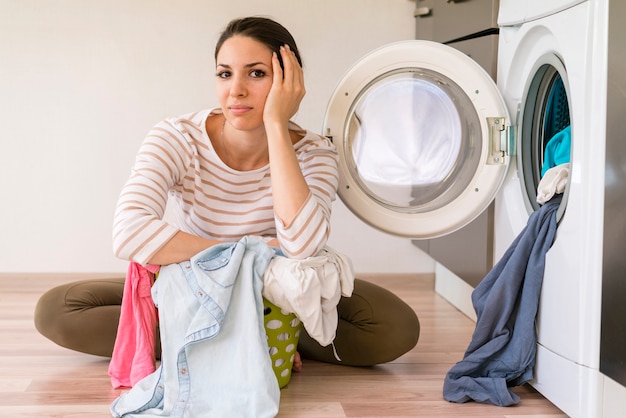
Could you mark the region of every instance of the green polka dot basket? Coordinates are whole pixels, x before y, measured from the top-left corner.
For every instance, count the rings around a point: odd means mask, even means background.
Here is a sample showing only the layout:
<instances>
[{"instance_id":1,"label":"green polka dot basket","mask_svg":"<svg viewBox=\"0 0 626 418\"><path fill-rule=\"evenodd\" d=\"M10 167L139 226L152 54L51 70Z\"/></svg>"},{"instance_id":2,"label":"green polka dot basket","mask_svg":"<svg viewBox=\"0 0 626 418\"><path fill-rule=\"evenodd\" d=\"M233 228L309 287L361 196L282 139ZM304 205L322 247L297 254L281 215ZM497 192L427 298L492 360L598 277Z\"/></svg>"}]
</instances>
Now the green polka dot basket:
<instances>
[{"instance_id":1,"label":"green polka dot basket","mask_svg":"<svg viewBox=\"0 0 626 418\"><path fill-rule=\"evenodd\" d=\"M302 323L294 314L285 312L263 297L264 309L264 323L272 366L280 388L286 387L290 380L298 342L302 327Z\"/></svg>"}]
</instances>

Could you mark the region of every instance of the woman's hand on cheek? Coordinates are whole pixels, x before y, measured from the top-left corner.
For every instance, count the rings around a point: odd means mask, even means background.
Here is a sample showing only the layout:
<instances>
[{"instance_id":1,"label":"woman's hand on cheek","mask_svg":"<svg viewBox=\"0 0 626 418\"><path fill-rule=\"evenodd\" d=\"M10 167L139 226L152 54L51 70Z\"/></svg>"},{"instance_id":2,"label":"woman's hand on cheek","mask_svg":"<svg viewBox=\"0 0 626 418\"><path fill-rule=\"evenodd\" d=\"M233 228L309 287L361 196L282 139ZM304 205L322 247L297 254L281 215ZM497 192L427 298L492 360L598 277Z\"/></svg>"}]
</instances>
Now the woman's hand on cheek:
<instances>
[{"instance_id":1,"label":"woman's hand on cheek","mask_svg":"<svg viewBox=\"0 0 626 418\"><path fill-rule=\"evenodd\" d=\"M280 52L283 62L284 72L281 67L277 56L274 52L272 59L273 73L273 83L265 103L264 114L264 122L266 125L272 123L287 123L292 116L296 113L305 94L303 72L294 53L290 50L288 45L280 48Z\"/></svg>"}]
</instances>

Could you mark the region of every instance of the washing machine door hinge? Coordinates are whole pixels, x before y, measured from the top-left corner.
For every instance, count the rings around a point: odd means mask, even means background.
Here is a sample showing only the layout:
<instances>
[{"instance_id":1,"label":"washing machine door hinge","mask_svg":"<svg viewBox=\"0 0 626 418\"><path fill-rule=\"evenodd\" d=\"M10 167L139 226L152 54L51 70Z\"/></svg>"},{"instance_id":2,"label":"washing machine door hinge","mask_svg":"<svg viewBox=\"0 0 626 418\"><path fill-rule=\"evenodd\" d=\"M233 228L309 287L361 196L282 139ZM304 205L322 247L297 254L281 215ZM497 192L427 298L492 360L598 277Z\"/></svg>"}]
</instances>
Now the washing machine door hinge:
<instances>
[{"instance_id":1,"label":"washing machine door hinge","mask_svg":"<svg viewBox=\"0 0 626 418\"><path fill-rule=\"evenodd\" d=\"M489 129L490 149L488 157L487 164L505 164L508 159L509 153L509 141L510 129L506 125L506 119L503 117L488 117L487 121Z\"/></svg>"}]
</instances>

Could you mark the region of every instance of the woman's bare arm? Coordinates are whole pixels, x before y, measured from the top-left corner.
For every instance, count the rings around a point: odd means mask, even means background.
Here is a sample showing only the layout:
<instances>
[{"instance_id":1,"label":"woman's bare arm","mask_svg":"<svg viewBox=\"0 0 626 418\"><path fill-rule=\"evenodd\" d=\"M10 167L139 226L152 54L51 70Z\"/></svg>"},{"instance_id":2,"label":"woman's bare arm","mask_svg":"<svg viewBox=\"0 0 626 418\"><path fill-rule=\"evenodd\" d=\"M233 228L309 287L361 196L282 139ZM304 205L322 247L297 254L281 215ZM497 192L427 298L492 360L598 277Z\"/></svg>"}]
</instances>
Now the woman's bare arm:
<instances>
[{"instance_id":1,"label":"woman's bare arm","mask_svg":"<svg viewBox=\"0 0 626 418\"><path fill-rule=\"evenodd\" d=\"M191 259L196 254L214 245L222 243L219 241L202 238L185 232L179 231L152 256L149 262L151 264L164 265L176 263Z\"/></svg>"},{"instance_id":2,"label":"woman's bare arm","mask_svg":"<svg viewBox=\"0 0 626 418\"><path fill-rule=\"evenodd\" d=\"M287 47L282 47L280 51L284 65L284 72L281 68L276 54L272 57L273 71L273 84L267 99L264 111L264 121L268 142L275 215L286 225L290 224L304 204L310 193L310 189L304 178L296 156L288 126L290 118L295 114L305 94L305 90L302 70L293 52Z\"/></svg>"}]
</instances>

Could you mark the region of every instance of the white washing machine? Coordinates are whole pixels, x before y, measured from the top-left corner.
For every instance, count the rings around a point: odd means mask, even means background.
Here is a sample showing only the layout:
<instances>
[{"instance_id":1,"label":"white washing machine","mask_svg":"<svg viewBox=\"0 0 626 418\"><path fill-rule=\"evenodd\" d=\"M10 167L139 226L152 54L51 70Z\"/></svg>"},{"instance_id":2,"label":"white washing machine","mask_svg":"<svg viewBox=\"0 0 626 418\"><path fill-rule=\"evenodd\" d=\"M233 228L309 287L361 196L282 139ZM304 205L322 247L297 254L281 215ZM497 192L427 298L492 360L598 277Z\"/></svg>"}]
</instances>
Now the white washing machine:
<instances>
[{"instance_id":1,"label":"white washing machine","mask_svg":"<svg viewBox=\"0 0 626 418\"><path fill-rule=\"evenodd\" d=\"M500 27L498 67L498 85L504 94L509 110L516 120L516 157L512 159L512 168L496 200L495 213L495 257L499 258L525 225L530 212L537 208L535 198L545 146L559 125L558 118L569 118L571 125L571 171L564 201L559 212L560 219L555 240L546 258L546 265L537 322L538 344L536 376L532 385L571 417L626 417L626 390L599 372L602 287L606 126L608 121L606 109L609 44L609 2L612 14L622 13L621 26L625 21L624 8L615 2L587 0L529 1L501 0L498 23ZM564 95L567 102L558 103ZM616 392L622 396L607 395Z\"/></svg>"},{"instance_id":2,"label":"white washing machine","mask_svg":"<svg viewBox=\"0 0 626 418\"><path fill-rule=\"evenodd\" d=\"M535 198L547 141L566 126L572 126L571 173L561 208L556 239L548 254L538 317L538 349L534 387L571 417L626 417L626 388L599 372L603 251L604 182L609 21L609 0L573 0L531 1L501 0L499 13L498 82L497 87L487 73L466 55L442 44L426 41L407 41L388 45L368 54L348 71L329 101L323 132L337 144L340 160L339 195L349 209L368 224L392 234L419 239L435 238L458 230L476 218L495 199L495 254L498 259L526 224L530 213L538 208ZM613 0L612 5L615 44L623 44L624 7Z\"/></svg>"}]
</instances>

